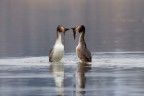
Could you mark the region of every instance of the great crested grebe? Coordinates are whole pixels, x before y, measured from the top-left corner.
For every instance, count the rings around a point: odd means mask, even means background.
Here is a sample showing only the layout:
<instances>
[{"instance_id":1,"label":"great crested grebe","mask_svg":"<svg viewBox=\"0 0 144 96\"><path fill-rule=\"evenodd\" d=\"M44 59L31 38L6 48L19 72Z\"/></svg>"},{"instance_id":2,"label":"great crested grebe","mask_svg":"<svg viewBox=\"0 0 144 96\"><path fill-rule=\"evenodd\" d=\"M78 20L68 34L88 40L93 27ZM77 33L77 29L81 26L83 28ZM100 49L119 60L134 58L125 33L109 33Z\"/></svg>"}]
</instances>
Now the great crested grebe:
<instances>
[{"instance_id":1,"label":"great crested grebe","mask_svg":"<svg viewBox=\"0 0 144 96\"><path fill-rule=\"evenodd\" d=\"M52 49L50 50L49 55L49 62L58 62L62 59L64 52L64 46L62 42L62 41L61 33L65 32L64 33L68 30L70 29L64 27L60 25L58 25L57 28L57 38L55 43Z\"/></svg>"},{"instance_id":2,"label":"great crested grebe","mask_svg":"<svg viewBox=\"0 0 144 96\"><path fill-rule=\"evenodd\" d=\"M91 62L92 60L91 52L88 50L84 39L85 33L85 29L84 25L79 25L81 26L77 26L73 28L70 29L72 29L74 34L74 38L75 38L75 34L77 30L78 31L80 35L79 38L78 44L76 48L76 53L79 58L81 62Z\"/></svg>"}]
</instances>

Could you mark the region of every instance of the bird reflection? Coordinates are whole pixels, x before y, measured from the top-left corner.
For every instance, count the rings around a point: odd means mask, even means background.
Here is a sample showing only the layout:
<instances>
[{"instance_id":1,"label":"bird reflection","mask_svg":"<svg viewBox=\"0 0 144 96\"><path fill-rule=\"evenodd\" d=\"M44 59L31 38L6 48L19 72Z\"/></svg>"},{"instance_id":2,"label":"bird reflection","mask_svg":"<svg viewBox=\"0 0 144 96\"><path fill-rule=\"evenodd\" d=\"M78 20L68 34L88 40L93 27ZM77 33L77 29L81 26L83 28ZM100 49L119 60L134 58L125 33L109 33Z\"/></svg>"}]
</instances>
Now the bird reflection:
<instances>
[{"instance_id":1,"label":"bird reflection","mask_svg":"<svg viewBox=\"0 0 144 96\"><path fill-rule=\"evenodd\" d=\"M85 73L89 71L87 70L91 70L91 65L87 63L81 62L78 63L78 68L76 74L76 96L83 96L85 93L84 89L85 89L86 80Z\"/></svg>"},{"instance_id":2,"label":"bird reflection","mask_svg":"<svg viewBox=\"0 0 144 96\"><path fill-rule=\"evenodd\" d=\"M56 87L57 96L64 96L64 65L60 62L52 62L49 67L51 71L53 74L54 79Z\"/></svg>"}]
</instances>

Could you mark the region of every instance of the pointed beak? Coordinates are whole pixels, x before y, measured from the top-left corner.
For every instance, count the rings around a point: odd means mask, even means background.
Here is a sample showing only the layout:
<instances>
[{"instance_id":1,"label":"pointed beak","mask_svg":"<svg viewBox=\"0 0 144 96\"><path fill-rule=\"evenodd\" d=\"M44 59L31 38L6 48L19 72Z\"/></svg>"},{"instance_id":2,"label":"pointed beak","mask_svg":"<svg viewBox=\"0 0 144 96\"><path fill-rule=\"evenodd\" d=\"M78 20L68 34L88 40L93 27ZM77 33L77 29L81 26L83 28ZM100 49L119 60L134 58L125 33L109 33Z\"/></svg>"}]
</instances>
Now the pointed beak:
<instances>
[{"instance_id":1,"label":"pointed beak","mask_svg":"<svg viewBox=\"0 0 144 96\"><path fill-rule=\"evenodd\" d=\"M69 30L68 28L65 28L64 32L65 30L65 32Z\"/></svg>"},{"instance_id":2,"label":"pointed beak","mask_svg":"<svg viewBox=\"0 0 144 96\"><path fill-rule=\"evenodd\" d=\"M64 30L64 34L65 36L65 32L69 30L70 29L66 28Z\"/></svg>"},{"instance_id":3,"label":"pointed beak","mask_svg":"<svg viewBox=\"0 0 144 96\"><path fill-rule=\"evenodd\" d=\"M73 31L73 35L75 41L76 38L76 28L75 27L70 29L74 30Z\"/></svg>"}]
</instances>

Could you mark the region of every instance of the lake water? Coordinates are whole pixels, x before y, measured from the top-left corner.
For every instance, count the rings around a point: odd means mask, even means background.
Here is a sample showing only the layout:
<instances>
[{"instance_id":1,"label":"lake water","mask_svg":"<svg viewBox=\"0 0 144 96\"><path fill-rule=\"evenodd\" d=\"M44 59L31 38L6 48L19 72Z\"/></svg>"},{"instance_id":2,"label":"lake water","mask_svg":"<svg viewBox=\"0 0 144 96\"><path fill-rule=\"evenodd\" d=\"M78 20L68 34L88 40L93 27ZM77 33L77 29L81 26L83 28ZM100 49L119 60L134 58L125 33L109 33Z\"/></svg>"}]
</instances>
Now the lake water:
<instances>
[{"instance_id":1,"label":"lake water","mask_svg":"<svg viewBox=\"0 0 144 96\"><path fill-rule=\"evenodd\" d=\"M78 62L78 59L74 53L69 53L65 54L64 58L63 58L61 63L49 63L48 61L48 57L44 56L42 57L38 57L8 58L1 58L0 61L0 96L143 96L144 94L144 53L140 52L130 53L131 52L120 53L106 52L108 53L102 52L96 52L98 53L93 53L93 62L88 64L83 64Z\"/></svg>"},{"instance_id":2,"label":"lake water","mask_svg":"<svg viewBox=\"0 0 144 96\"><path fill-rule=\"evenodd\" d=\"M144 0L0 0L0 96L144 96L144 24ZM78 38L78 33L75 40L73 40L72 31L66 33L65 51L66 53L61 63L49 63L47 55L49 51L53 46L56 39L56 29L57 25L62 25L69 28L82 24L86 26L86 32L85 39L88 47L93 54L93 62L89 64L82 64L78 62L78 59L75 54L75 47L77 46Z\"/></svg>"},{"instance_id":3,"label":"lake water","mask_svg":"<svg viewBox=\"0 0 144 96\"><path fill-rule=\"evenodd\" d=\"M15 56L19 57L24 56L47 56L49 51L53 46L56 39L56 28L59 24L69 28L79 25L83 24L86 28L85 40L89 49L94 52L107 52L140 51L144 51L144 42L143 44L144 38L144 0L86 0L0 0L0 57L7 57L11 56L11 57ZM75 36L77 37L74 42L71 29L66 33L65 52L70 53L75 52L75 48L77 44L78 40L78 34Z\"/></svg>"}]
</instances>

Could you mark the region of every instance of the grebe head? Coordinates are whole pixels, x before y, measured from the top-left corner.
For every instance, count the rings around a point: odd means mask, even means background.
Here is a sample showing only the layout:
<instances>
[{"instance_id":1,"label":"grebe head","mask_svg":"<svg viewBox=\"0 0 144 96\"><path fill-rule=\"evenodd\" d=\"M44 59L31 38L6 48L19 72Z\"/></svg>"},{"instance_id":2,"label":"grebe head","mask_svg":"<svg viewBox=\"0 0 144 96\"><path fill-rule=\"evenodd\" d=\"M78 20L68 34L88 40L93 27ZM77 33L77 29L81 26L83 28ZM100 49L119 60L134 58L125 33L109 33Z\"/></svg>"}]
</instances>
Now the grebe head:
<instances>
[{"instance_id":1,"label":"grebe head","mask_svg":"<svg viewBox=\"0 0 144 96\"><path fill-rule=\"evenodd\" d=\"M60 25L58 25L57 28L57 32L65 32L69 30L69 29L64 27Z\"/></svg>"},{"instance_id":2,"label":"grebe head","mask_svg":"<svg viewBox=\"0 0 144 96\"><path fill-rule=\"evenodd\" d=\"M73 35L75 40L76 35L75 37L76 34L76 30L77 31L80 33L85 32L85 26L84 25L81 25L71 28L73 31Z\"/></svg>"}]
</instances>

